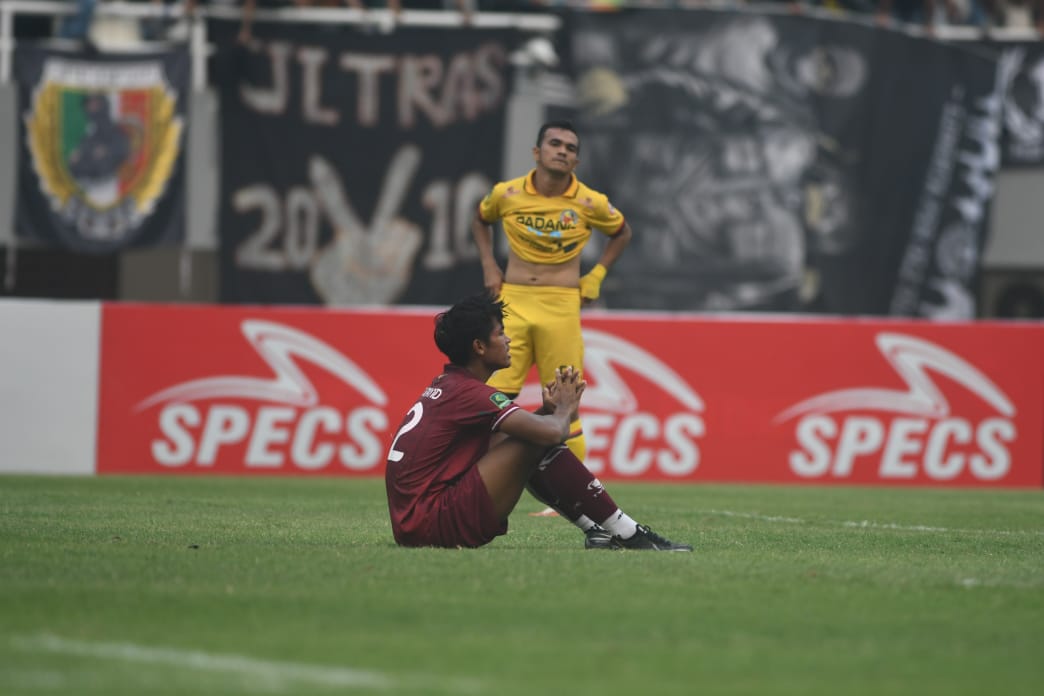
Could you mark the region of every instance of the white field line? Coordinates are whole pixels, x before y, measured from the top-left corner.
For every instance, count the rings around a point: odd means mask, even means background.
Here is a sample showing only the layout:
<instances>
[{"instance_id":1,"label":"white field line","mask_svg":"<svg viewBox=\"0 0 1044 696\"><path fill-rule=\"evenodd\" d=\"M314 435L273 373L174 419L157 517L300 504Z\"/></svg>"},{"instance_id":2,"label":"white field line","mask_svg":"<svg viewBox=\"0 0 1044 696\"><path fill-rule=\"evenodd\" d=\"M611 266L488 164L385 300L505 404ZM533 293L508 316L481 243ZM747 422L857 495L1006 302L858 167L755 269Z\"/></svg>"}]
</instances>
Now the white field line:
<instances>
[{"instance_id":1,"label":"white field line","mask_svg":"<svg viewBox=\"0 0 1044 696\"><path fill-rule=\"evenodd\" d=\"M851 528L893 530L898 531L944 533L977 534L996 535L1000 536L1011 535L1044 535L1044 530L1032 530L1022 531L983 529L967 529L942 527L922 525L903 525L892 523L885 523L866 520L858 521L847 521L817 520L743 512L728 510L703 510L704 514L726 517L742 518L774 523L795 524L824 524Z\"/></svg>"},{"instance_id":2,"label":"white field line","mask_svg":"<svg viewBox=\"0 0 1044 696\"><path fill-rule=\"evenodd\" d=\"M480 691L478 683L470 680L447 680L432 676L412 675L406 677L394 676L375 671L340 667L331 667L292 662L273 661L232 654L218 654L199 651L146 646L132 643L94 642L74 640L46 634L14 638L15 645L25 650L152 664L157 664L239 676L253 683L266 682L269 688L290 688L294 685L306 684L334 688L362 688L400 691L438 686L455 693Z\"/></svg>"}]
</instances>

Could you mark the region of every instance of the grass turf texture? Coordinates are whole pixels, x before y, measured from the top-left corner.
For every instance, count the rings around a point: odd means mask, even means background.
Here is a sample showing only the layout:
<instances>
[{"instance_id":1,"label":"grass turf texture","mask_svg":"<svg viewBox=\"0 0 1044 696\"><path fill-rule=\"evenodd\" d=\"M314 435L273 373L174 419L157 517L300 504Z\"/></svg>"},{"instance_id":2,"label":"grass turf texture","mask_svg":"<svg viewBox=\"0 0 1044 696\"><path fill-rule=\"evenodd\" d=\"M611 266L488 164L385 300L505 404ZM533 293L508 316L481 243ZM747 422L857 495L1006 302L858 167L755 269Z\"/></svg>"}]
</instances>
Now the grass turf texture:
<instances>
[{"instance_id":1,"label":"grass turf texture","mask_svg":"<svg viewBox=\"0 0 1044 696\"><path fill-rule=\"evenodd\" d=\"M1044 493L865 488L610 484L610 490L627 511L669 537L694 543L695 554L583 551L581 534L562 520L528 517L542 506L525 495L505 537L480 550L399 549L393 545L380 479L65 478L0 476L0 692L7 694L197 694L271 693L536 694L1038 694L1044 673Z\"/></svg>"}]
</instances>

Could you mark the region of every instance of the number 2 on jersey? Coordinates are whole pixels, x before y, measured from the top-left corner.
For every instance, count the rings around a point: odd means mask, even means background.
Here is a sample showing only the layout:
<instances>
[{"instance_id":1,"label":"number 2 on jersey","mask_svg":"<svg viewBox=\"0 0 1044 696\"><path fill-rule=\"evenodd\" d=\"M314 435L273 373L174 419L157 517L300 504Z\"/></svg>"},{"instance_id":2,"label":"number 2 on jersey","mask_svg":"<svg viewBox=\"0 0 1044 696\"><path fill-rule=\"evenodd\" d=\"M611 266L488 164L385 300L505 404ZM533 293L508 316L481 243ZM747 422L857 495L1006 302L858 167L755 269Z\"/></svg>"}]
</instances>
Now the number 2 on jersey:
<instances>
[{"instance_id":1,"label":"number 2 on jersey","mask_svg":"<svg viewBox=\"0 0 1044 696\"><path fill-rule=\"evenodd\" d=\"M417 426L421 419L423 414L423 406L421 402L416 402L407 414L410 418L398 431L391 445L387 460L393 462L399 462L404 456L404 452L395 449L397 443L400 437Z\"/></svg>"}]
</instances>

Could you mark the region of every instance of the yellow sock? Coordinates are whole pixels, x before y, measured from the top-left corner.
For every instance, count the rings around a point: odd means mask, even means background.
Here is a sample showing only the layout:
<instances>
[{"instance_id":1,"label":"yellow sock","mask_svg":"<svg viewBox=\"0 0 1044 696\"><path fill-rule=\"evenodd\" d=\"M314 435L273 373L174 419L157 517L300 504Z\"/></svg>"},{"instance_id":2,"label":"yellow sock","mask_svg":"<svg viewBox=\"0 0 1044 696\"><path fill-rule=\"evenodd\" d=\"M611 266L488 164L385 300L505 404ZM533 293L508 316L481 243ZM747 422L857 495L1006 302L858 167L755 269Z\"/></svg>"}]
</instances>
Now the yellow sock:
<instances>
[{"instance_id":1,"label":"yellow sock","mask_svg":"<svg viewBox=\"0 0 1044 696\"><path fill-rule=\"evenodd\" d=\"M586 441L583 433L581 421L577 420L570 423L570 433L578 433L574 436L571 436L565 443L572 453L583 463L586 456Z\"/></svg>"}]
</instances>

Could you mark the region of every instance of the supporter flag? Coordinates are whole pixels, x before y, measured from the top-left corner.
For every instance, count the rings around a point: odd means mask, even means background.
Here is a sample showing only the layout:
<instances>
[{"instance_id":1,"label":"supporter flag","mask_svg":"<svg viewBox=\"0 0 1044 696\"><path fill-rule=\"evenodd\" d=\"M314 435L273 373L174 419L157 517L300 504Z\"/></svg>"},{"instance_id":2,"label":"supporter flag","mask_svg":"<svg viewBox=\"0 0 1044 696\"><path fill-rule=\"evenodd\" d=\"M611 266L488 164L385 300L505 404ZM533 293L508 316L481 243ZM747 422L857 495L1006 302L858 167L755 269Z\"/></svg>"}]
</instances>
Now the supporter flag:
<instances>
[{"instance_id":1,"label":"supporter flag","mask_svg":"<svg viewBox=\"0 0 1044 696\"><path fill-rule=\"evenodd\" d=\"M184 153L189 66L186 49L144 55L92 56L28 46L16 50L15 67L20 94L20 191L17 213L17 232L21 237L88 253L110 253L132 246L148 246L181 242L184 235Z\"/></svg>"},{"instance_id":2,"label":"supporter flag","mask_svg":"<svg viewBox=\"0 0 1044 696\"><path fill-rule=\"evenodd\" d=\"M256 39L248 48L234 42L237 23L213 21L208 30L220 48L212 74L221 86L221 175L220 216L221 297L222 301L339 305L448 304L482 287L481 269L469 227L479 201L501 177L505 119L512 67L507 59L521 33L513 29L396 27L390 34L352 27L337 28L263 24L255 28Z\"/></svg>"},{"instance_id":3,"label":"supporter flag","mask_svg":"<svg viewBox=\"0 0 1044 696\"><path fill-rule=\"evenodd\" d=\"M986 41L978 46L997 55L1006 77L1004 99L1002 145L1002 164L1004 168L1038 168L1044 165L1044 44L1040 41Z\"/></svg>"},{"instance_id":4,"label":"supporter flag","mask_svg":"<svg viewBox=\"0 0 1044 696\"><path fill-rule=\"evenodd\" d=\"M713 11L640 12L627 17L578 14L571 39L576 72L575 89L583 146L580 178L608 194L636 231L634 240L606 279L602 294L609 307L630 309L799 311L841 314L887 314L945 319L974 318L977 277L997 168L1005 71L990 54L874 26L821 17Z\"/></svg>"}]
</instances>

